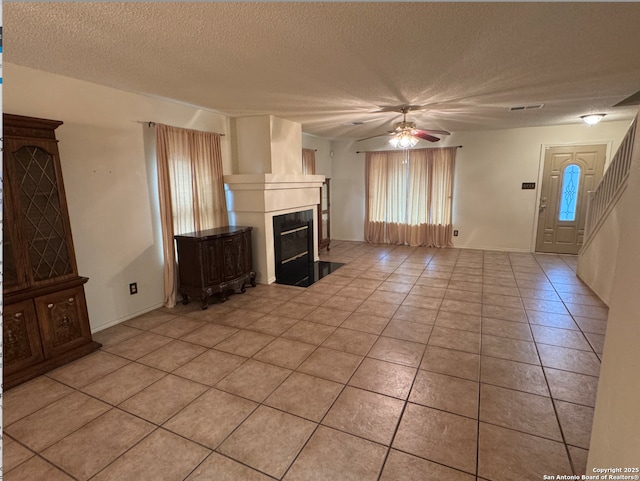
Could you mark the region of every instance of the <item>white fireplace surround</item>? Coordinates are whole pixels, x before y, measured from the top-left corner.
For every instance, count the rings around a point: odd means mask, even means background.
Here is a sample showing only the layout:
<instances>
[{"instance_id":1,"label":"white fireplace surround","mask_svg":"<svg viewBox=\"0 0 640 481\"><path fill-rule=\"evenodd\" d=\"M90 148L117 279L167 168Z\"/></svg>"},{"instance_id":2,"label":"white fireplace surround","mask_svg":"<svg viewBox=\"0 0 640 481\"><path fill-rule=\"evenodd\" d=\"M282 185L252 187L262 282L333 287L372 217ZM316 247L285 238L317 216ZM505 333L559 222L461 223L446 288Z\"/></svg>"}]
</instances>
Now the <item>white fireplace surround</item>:
<instances>
[{"instance_id":1,"label":"white fireplace surround","mask_svg":"<svg viewBox=\"0 0 640 481\"><path fill-rule=\"evenodd\" d=\"M314 213L314 232L317 232L317 207L320 189L324 180L324 175L243 174L224 176L230 225L252 226L253 261L257 282L267 284L275 282L275 256L273 230L273 217L278 215L313 209ZM314 260L318 260L318 248L317 235L314 235Z\"/></svg>"},{"instance_id":2,"label":"white fireplace surround","mask_svg":"<svg viewBox=\"0 0 640 481\"><path fill-rule=\"evenodd\" d=\"M275 282L275 251L273 233L273 216L307 210L314 210L314 233L317 232L317 206L320 201L320 189L325 177L321 175L302 175L302 133L300 124L271 116L235 118L238 174L224 176L227 204L229 212L229 225L253 226L252 236L253 248L253 265L258 283L269 284ZM314 235L314 260L318 261L318 250L317 235Z\"/></svg>"}]
</instances>

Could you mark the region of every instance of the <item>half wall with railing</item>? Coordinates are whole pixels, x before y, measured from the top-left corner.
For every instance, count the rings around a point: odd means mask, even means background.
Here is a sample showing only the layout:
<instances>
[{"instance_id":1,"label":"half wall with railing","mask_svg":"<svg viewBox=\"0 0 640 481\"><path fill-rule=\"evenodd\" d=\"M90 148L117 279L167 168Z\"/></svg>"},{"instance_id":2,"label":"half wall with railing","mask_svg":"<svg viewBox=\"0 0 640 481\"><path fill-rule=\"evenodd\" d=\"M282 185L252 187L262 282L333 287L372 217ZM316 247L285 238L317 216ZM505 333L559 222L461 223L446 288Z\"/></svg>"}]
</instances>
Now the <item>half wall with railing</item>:
<instances>
[{"instance_id":1,"label":"half wall with railing","mask_svg":"<svg viewBox=\"0 0 640 481\"><path fill-rule=\"evenodd\" d=\"M637 137L640 141L640 134L637 134L638 126L638 116L632 123L603 177L595 190L589 193L584 243L579 254L577 274L605 303L609 304L616 263L616 255L620 238L620 223L622 209L625 201L625 192L630 169L634 158L634 146Z\"/></svg>"},{"instance_id":2,"label":"half wall with railing","mask_svg":"<svg viewBox=\"0 0 640 481\"><path fill-rule=\"evenodd\" d=\"M600 182L594 191L589 193L590 195L587 208L587 219L585 237L585 245L588 241L592 234L596 232L601 222L606 215L608 210L613 204L616 197L625 186L631 164L633 147L636 131L636 126L638 118L636 116L608 168Z\"/></svg>"}]
</instances>

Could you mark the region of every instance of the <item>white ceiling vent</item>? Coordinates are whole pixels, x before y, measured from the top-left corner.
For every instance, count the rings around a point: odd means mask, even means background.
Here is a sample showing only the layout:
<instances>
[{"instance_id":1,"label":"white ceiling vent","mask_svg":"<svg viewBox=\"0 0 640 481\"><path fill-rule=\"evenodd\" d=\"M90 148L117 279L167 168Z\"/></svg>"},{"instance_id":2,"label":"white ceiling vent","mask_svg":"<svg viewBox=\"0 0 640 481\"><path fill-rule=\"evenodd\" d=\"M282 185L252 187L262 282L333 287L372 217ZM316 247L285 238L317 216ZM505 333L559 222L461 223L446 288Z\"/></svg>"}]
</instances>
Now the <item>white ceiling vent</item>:
<instances>
[{"instance_id":1,"label":"white ceiling vent","mask_svg":"<svg viewBox=\"0 0 640 481\"><path fill-rule=\"evenodd\" d=\"M536 105L518 106L512 107L511 106L510 111L533 110L538 110L543 108L545 104L537 104Z\"/></svg>"}]
</instances>

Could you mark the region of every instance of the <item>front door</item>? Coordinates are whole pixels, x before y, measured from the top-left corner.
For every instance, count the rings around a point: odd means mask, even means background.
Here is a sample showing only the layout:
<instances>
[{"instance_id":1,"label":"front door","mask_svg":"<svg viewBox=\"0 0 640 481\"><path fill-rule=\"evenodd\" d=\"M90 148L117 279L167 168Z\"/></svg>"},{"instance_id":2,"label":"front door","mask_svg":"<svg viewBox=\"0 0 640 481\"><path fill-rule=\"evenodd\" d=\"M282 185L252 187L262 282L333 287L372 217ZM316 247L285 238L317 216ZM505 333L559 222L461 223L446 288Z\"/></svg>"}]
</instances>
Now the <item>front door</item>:
<instances>
[{"instance_id":1,"label":"front door","mask_svg":"<svg viewBox=\"0 0 640 481\"><path fill-rule=\"evenodd\" d=\"M580 146L548 147L545 154L536 245L536 252L577 254L583 242L586 217L587 192L594 190L602 177L604 169L606 145L585 145Z\"/></svg>"}]
</instances>

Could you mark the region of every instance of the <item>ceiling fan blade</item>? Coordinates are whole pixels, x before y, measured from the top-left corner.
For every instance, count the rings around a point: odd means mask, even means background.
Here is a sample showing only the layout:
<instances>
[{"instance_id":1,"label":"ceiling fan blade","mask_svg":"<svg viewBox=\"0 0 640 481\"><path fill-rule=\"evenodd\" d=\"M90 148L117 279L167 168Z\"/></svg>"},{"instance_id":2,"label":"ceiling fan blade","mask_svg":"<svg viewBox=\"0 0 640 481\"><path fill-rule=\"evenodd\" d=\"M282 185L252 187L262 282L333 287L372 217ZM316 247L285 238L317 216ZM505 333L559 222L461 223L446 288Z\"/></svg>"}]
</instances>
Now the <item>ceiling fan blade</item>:
<instances>
[{"instance_id":1,"label":"ceiling fan blade","mask_svg":"<svg viewBox=\"0 0 640 481\"><path fill-rule=\"evenodd\" d=\"M451 135L450 132L442 130L421 129L416 129L417 131L428 134L443 135Z\"/></svg>"},{"instance_id":2,"label":"ceiling fan blade","mask_svg":"<svg viewBox=\"0 0 640 481\"><path fill-rule=\"evenodd\" d=\"M438 137L433 137L435 136L430 135L424 131L420 130L416 130L418 131L414 131L413 135L418 138L432 142L436 142L440 140Z\"/></svg>"},{"instance_id":3,"label":"ceiling fan blade","mask_svg":"<svg viewBox=\"0 0 640 481\"><path fill-rule=\"evenodd\" d=\"M376 135L360 139L357 140L358 142L378 137L387 136L395 134L395 132L386 132L388 133L380 134Z\"/></svg>"}]
</instances>

